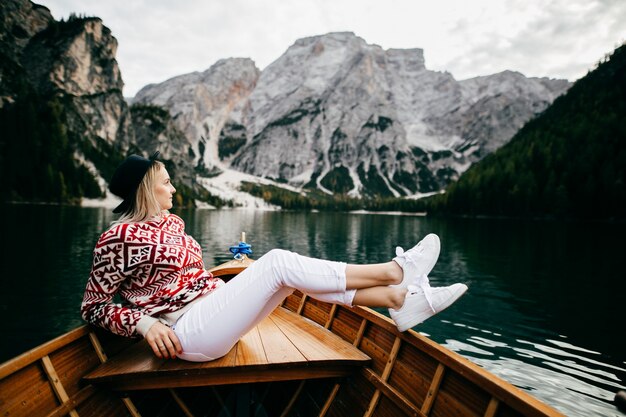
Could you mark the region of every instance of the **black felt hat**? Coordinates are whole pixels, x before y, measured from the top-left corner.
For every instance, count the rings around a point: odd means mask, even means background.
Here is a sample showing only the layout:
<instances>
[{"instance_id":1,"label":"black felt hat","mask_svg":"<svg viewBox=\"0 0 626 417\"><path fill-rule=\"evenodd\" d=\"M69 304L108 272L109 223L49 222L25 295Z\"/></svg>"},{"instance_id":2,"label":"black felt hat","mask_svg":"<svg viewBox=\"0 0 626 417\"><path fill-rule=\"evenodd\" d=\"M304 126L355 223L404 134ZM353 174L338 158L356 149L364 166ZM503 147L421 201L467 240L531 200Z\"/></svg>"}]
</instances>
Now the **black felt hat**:
<instances>
[{"instance_id":1,"label":"black felt hat","mask_svg":"<svg viewBox=\"0 0 626 417\"><path fill-rule=\"evenodd\" d=\"M133 207L135 198L136 192L140 184L148 170L152 165L160 153L157 150L149 159L135 154L129 156L117 167L109 184L109 190L114 194L123 199L122 203L117 206L113 211L115 213L123 213L128 211Z\"/></svg>"}]
</instances>

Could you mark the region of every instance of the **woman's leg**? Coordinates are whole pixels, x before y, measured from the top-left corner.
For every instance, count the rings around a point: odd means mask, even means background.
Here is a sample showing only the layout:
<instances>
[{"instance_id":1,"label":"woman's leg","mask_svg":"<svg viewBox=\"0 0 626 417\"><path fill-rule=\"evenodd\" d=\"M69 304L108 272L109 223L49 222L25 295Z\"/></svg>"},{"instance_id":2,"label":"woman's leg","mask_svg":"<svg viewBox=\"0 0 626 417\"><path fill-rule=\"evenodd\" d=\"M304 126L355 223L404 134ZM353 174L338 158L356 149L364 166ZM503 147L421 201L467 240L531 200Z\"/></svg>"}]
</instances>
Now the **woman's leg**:
<instances>
[{"instance_id":1,"label":"woman's leg","mask_svg":"<svg viewBox=\"0 0 626 417\"><path fill-rule=\"evenodd\" d=\"M347 289L353 289L368 288L386 285L394 285L402 282L403 275L403 271L399 264L394 261L379 264L359 265L348 264L346 267L346 285Z\"/></svg>"},{"instance_id":2,"label":"woman's leg","mask_svg":"<svg viewBox=\"0 0 626 417\"><path fill-rule=\"evenodd\" d=\"M296 288L316 298L335 303L350 305L357 299L361 305L393 307L397 305L398 298L402 298L407 290L389 288L385 285L396 283L400 281L393 272L393 265L383 264L369 266L359 266L305 257L291 252L280 250L272 250L260 258L249 267L225 285L210 294L181 317L174 328L183 346L184 353L180 357L187 360L204 361L220 357L227 353L238 340L261 320L268 315ZM352 288L346 291L348 281ZM394 292L402 295L393 297ZM367 289L368 285L377 287Z\"/></svg>"},{"instance_id":3,"label":"woman's leg","mask_svg":"<svg viewBox=\"0 0 626 417\"><path fill-rule=\"evenodd\" d=\"M396 262L392 261L387 263L363 265L347 264L345 270L347 290L357 290L351 304L362 306L400 308L407 290L399 290L387 286L390 285L399 284L402 280L402 269ZM312 297L324 302L337 303L337 293L328 293L314 294L306 293Z\"/></svg>"},{"instance_id":4,"label":"woman's leg","mask_svg":"<svg viewBox=\"0 0 626 417\"><path fill-rule=\"evenodd\" d=\"M357 290L353 300L353 304L356 305L371 307L384 307L396 309L402 308L407 292L407 288L395 288L387 286L379 287L366 288Z\"/></svg>"}]
</instances>

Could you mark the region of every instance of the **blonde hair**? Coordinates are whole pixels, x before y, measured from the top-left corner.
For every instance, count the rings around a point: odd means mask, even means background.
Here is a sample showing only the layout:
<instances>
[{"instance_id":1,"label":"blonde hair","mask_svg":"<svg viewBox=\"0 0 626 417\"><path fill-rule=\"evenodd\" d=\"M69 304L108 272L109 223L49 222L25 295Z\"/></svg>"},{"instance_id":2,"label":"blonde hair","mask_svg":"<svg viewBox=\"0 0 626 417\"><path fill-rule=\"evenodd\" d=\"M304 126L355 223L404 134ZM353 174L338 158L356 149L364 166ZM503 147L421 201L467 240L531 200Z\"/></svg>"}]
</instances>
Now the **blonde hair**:
<instances>
[{"instance_id":1,"label":"blonde hair","mask_svg":"<svg viewBox=\"0 0 626 417\"><path fill-rule=\"evenodd\" d=\"M123 223L133 223L146 221L156 216L163 214L164 211L158 202L154 193L154 187L157 174L160 170L164 168L164 164L160 161L155 160L150 167L139 185L135 195L135 199L134 204L130 210L122 214L117 220L113 221L112 225Z\"/></svg>"}]
</instances>

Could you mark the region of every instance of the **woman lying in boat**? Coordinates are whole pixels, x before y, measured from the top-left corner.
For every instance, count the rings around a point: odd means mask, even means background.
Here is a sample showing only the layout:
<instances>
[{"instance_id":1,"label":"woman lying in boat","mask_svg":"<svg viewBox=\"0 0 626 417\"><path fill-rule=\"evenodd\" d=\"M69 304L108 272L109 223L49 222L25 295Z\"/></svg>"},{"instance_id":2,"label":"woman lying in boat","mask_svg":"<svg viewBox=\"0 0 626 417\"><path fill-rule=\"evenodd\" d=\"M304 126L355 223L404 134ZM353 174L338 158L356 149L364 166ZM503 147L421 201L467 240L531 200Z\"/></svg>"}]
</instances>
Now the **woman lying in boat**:
<instances>
[{"instance_id":1,"label":"woman lying in boat","mask_svg":"<svg viewBox=\"0 0 626 417\"><path fill-rule=\"evenodd\" d=\"M399 330L406 331L448 307L467 290L467 286L459 283L446 287L430 288L427 276L439 257L440 243L436 235L430 234L410 250L396 249L396 258L383 264L355 265L306 257L284 250L272 249L226 284L204 269L201 246L185 232L183 219L167 211L173 206L173 195L176 191L162 162L156 160L158 152L149 159L133 154L117 167L110 183L110 190L124 201L112 211L122 214L100 237L95 247L92 269L87 283L81 310L83 318L91 324L101 326L117 334L130 337L143 336L158 358L180 358L190 361L210 361L225 355L241 337L268 315L295 289L319 300L351 306L387 307ZM122 304L113 303L113 297L117 294L124 300Z\"/></svg>"}]
</instances>

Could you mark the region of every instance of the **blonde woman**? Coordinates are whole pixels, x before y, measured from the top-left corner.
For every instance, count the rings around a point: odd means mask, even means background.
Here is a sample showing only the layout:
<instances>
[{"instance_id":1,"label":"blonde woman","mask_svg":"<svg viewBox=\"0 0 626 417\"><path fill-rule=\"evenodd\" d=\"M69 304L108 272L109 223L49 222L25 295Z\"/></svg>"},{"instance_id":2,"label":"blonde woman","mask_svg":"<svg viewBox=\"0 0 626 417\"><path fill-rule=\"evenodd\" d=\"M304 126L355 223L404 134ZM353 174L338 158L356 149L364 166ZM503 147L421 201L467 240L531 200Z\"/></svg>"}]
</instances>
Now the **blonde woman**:
<instances>
[{"instance_id":1,"label":"blonde woman","mask_svg":"<svg viewBox=\"0 0 626 417\"><path fill-rule=\"evenodd\" d=\"M430 234L409 251L397 250L397 256L391 261L379 264L357 265L311 258L284 250L275 249L262 256L249 267L227 283L205 271L200 245L185 232L183 220L167 211L172 208L175 189L162 162L156 160L158 153L149 158L131 154L117 169L110 182L110 191L124 200L113 212L122 214L99 239L95 248L92 268L87 284L81 309L83 318L90 323L103 327L117 334L130 337L143 336L158 358L180 358L191 361L210 361L225 355L241 337L268 315L295 289L325 302L387 308L400 331L405 331L448 307L468 289L464 284L455 284L448 287L430 288L427 276L437 261L441 244L436 235ZM122 299L121 305L112 301L116 294Z\"/></svg>"}]
</instances>

